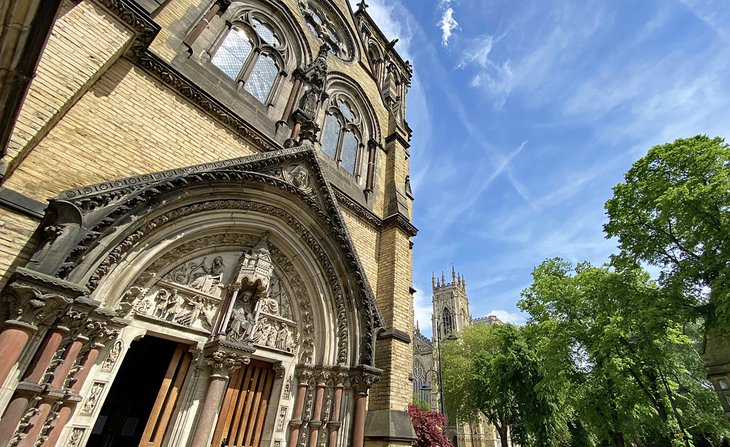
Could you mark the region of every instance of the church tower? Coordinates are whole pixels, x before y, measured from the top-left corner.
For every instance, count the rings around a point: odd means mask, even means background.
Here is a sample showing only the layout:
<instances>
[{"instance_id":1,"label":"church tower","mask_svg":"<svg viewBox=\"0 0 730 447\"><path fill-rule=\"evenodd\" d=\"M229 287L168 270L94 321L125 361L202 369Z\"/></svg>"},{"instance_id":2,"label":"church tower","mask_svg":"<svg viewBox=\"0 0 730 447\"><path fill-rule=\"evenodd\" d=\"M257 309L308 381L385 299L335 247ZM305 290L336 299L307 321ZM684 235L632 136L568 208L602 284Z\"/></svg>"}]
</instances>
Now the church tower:
<instances>
[{"instance_id":1,"label":"church tower","mask_svg":"<svg viewBox=\"0 0 730 447\"><path fill-rule=\"evenodd\" d=\"M440 339L446 339L450 334L455 334L460 332L471 324L471 315L469 307L469 303L466 291L466 282L463 275L457 273L452 265L451 278L451 282L447 282L443 271L440 280L432 274L432 287L433 291L432 300L433 309L432 318L432 323L434 339L438 339L440 334Z\"/></svg>"}]
</instances>

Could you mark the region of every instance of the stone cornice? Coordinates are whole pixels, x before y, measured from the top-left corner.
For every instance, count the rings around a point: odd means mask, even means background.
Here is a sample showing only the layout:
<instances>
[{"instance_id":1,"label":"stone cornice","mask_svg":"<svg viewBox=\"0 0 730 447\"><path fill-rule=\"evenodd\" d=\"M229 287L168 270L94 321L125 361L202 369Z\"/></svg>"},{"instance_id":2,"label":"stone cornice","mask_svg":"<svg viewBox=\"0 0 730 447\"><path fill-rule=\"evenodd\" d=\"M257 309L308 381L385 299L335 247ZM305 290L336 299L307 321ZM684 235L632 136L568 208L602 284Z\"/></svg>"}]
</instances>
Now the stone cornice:
<instances>
[{"instance_id":1,"label":"stone cornice","mask_svg":"<svg viewBox=\"0 0 730 447\"><path fill-rule=\"evenodd\" d=\"M416 236L418 229L411 223L407 217L400 214L394 214L385 219L381 219L376 214L354 200L343 192L333 186L333 191L338 203L351 211L370 225L377 230L381 230L388 227L395 226L399 228L407 234L411 236Z\"/></svg>"},{"instance_id":2,"label":"stone cornice","mask_svg":"<svg viewBox=\"0 0 730 447\"><path fill-rule=\"evenodd\" d=\"M383 220L383 224L384 228L394 227L398 228L410 236L413 237L417 235L418 230L410 221L407 217L399 213L387 217Z\"/></svg>"},{"instance_id":3,"label":"stone cornice","mask_svg":"<svg viewBox=\"0 0 730 447\"><path fill-rule=\"evenodd\" d=\"M150 18L148 14L137 6L133 1L127 0L94 0L95 3L101 6L128 26L136 33L135 46L141 46L145 47L149 45L161 28Z\"/></svg>"}]
</instances>

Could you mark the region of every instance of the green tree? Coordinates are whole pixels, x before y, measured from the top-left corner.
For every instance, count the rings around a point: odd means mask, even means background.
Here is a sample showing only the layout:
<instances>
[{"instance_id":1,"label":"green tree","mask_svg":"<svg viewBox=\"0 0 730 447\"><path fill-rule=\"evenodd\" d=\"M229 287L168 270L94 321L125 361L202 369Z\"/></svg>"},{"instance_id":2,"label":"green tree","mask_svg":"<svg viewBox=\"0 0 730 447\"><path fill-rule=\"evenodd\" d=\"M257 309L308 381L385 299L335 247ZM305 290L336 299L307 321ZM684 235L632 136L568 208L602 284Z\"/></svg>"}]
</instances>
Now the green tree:
<instances>
[{"instance_id":1,"label":"green tree","mask_svg":"<svg viewBox=\"0 0 730 447\"><path fill-rule=\"evenodd\" d=\"M519 306L531 315L528 326L544 360L544 384L553 389L570 390L565 396L565 405L574 411L573 418L581 423L601 445L623 446L632 444L660 446L681 445L678 422L672 409L673 400L685 428L695 440L710 439L717 441L728 433L727 426L716 398L704 376L702 364L691 338L686 335L670 304L678 301L672 291L659 287L650 281L646 272L635 266L618 271L585 263L575 266L558 258L545 261L533 271L533 285L524 291ZM690 391L687 395L674 392L680 383Z\"/></svg>"},{"instance_id":2,"label":"green tree","mask_svg":"<svg viewBox=\"0 0 730 447\"><path fill-rule=\"evenodd\" d=\"M541 371L541 361L527 339L523 328L510 325L477 325L466 329L457 341L444 343L443 352L444 389L447 414L452 418L475 421L480 413L498 430L503 447L507 446L510 437L522 446L547 446L556 445L560 418L559 406L552 391L543 389Z\"/></svg>"},{"instance_id":3,"label":"green tree","mask_svg":"<svg viewBox=\"0 0 730 447\"><path fill-rule=\"evenodd\" d=\"M613 187L614 196L605 204L609 220L604 229L608 237L618 237L621 252L617 259L625 263L642 261L662 268L661 284L683 291L677 298L692 298L679 301L690 309L689 318L699 315L718 326L726 326L730 321L730 289L728 285L730 250L730 147L721 139L700 135L651 148L646 156L637 161L625 175L625 182Z\"/></svg>"}]
</instances>

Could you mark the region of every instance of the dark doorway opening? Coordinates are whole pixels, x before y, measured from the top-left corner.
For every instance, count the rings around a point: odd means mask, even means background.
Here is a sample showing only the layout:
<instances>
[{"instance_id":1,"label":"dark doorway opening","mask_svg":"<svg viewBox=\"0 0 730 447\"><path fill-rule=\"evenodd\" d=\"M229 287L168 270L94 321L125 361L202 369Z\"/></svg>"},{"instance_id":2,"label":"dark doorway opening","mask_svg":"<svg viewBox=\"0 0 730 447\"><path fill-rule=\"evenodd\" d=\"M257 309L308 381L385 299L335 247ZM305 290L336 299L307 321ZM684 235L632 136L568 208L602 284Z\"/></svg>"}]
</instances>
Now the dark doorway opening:
<instances>
[{"instance_id":1,"label":"dark doorway opening","mask_svg":"<svg viewBox=\"0 0 730 447\"><path fill-rule=\"evenodd\" d=\"M115 378L97 419L86 447L125 447L138 446L167 370L179 343L151 336L146 336L132 343Z\"/></svg>"}]
</instances>

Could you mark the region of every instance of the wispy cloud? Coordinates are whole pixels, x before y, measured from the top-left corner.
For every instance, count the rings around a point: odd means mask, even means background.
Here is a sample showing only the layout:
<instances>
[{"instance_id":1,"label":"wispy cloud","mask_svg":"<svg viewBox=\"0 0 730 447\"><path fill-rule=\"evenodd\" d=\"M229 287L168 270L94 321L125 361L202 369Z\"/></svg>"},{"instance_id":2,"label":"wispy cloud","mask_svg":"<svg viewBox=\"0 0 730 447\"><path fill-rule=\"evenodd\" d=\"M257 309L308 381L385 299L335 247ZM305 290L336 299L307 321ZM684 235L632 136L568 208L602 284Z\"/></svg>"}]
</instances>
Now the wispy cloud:
<instances>
[{"instance_id":1,"label":"wispy cloud","mask_svg":"<svg viewBox=\"0 0 730 447\"><path fill-rule=\"evenodd\" d=\"M447 46L450 39L453 33L453 31L459 27L459 23L454 19L454 11L452 7L448 6L444 10L439 21L440 26L442 34L442 45Z\"/></svg>"}]
</instances>

